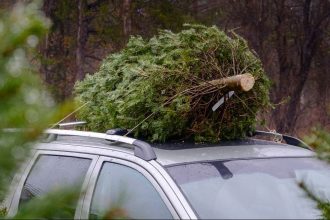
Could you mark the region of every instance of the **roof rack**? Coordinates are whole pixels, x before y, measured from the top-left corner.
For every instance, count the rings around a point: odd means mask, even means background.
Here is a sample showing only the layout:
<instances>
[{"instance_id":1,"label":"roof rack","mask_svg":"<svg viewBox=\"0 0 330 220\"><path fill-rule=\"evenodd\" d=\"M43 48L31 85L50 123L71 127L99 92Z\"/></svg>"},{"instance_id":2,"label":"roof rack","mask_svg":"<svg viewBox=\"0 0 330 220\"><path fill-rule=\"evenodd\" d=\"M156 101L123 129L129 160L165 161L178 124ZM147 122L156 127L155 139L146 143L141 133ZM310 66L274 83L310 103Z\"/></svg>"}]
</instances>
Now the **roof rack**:
<instances>
[{"instance_id":1,"label":"roof rack","mask_svg":"<svg viewBox=\"0 0 330 220\"><path fill-rule=\"evenodd\" d=\"M91 132L83 131L71 130L51 129L47 129L44 133L50 135L47 140L52 140L56 139L58 135L68 136L72 136L89 137L101 139L106 140L134 145L134 155L144 160L148 161L153 160L157 158L155 153L153 149L149 143L143 141L128 137L116 135L111 135L104 133Z\"/></svg>"},{"instance_id":2,"label":"roof rack","mask_svg":"<svg viewBox=\"0 0 330 220\"><path fill-rule=\"evenodd\" d=\"M72 127L85 125L88 123L85 121L75 121L73 122L69 122L56 124L52 125L55 127L62 128L67 127L71 127L72 125Z\"/></svg>"},{"instance_id":3,"label":"roof rack","mask_svg":"<svg viewBox=\"0 0 330 220\"><path fill-rule=\"evenodd\" d=\"M294 137L287 135L282 134L275 132L271 132L256 130L253 134L252 136L260 135L269 136L274 136L274 138L280 138L280 140L284 140L287 144L296 146L304 148L311 150L315 150L309 146L301 140L295 137Z\"/></svg>"}]
</instances>

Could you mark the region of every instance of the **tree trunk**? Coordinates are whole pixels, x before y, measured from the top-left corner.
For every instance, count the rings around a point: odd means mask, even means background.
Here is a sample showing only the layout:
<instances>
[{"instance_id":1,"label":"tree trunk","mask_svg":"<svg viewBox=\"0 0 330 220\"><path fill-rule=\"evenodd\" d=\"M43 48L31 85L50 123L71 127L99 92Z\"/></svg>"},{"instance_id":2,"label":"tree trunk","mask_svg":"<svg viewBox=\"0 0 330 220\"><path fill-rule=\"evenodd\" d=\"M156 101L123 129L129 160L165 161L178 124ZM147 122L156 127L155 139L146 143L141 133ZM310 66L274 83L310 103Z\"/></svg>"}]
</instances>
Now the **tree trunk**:
<instances>
[{"instance_id":1,"label":"tree trunk","mask_svg":"<svg viewBox=\"0 0 330 220\"><path fill-rule=\"evenodd\" d=\"M300 55L300 67L296 78L300 80L293 93L289 103L287 115L287 131L291 133L295 132L295 127L299 116L301 105L300 101L303 91L304 87L309 76L312 61L322 41L324 30L328 26L330 13L329 14L330 4L326 1L322 1L318 2L318 6L326 10L324 11L326 12L318 11L314 18L312 15L315 13L315 8L313 12L313 6L311 0L305 0L303 6L303 15L302 24L303 36L300 48L299 47Z\"/></svg>"},{"instance_id":2,"label":"tree trunk","mask_svg":"<svg viewBox=\"0 0 330 220\"><path fill-rule=\"evenodd\" d=\"M84 51L84 46L86 42L86 28L84 22L84 13L86 9L86 0L78 0L78 16L77 31L76 42L77 40L76 57L76 80L82 80L84 77L84 58L85 60Z\"/></svg>"},{"instance_id":3,"label":"tree trunk","mask_svg":"<svg viewBox=\"0 0 330 220\"><path fill-rule=\"evenodd\" d=\"M131 28L132 24L131 19L131 0L123 0L122 10L123 26L123 33L126 39L128 38L131 32Z\"/></svg>"},{"instance_id":4,"label":"tree trunk","mask_svg":"<svg viewBox=\"0 0 330 220\"><path fill-rule=\"evenodd\" d=\"M295 84L292 84L294 68L292 61L295 54L293 53L289 53L290 47L290 42L288 38L288 29L290 25L288 23L288 13L289 13L286 9L285 1L281 0L274 2L275 6L275 14L276 24L275 28L276 36L276 50L278 61L278 71L279 77L274 93L273 99L276 105L278 104L272 115L273 121L278 132L287 132L287 122L286 118L287 110L287 103L283 103L290 94L292 94L292 88Z\"/></svg>"},{"instance_id":5,"label":"tree trunk","mask_svg":"<svg viewBox=\"0 0 330 220\"><path fill-rule=\"evenodd\" d=\"M39 49L43 57L46 59L49 57L49 52L48 54L49 48L49 33L47 33L45 37L41 43L39 47ZM48 69L48 65L47 65L42 62L41 61L40 71L45 82L50 84L51 82L51 74L49 70ZM43 3L43 5L42 9L46 16L49 17L50 17L51 10L53 9L52 5L54 4L52 0L45 0Z\"/></svg>"},{"instance_id":6,"label":"tree trunk","mask_svg":"<svg viewBox=\"0 0 330 220\"><path fill-rule=\"evenodd\" d=\"M255 81L254 77L251 74L247 73L246 74L242 74L228 77L204 82L200 85L198 86L201 87L212 85L213 86L224 85L227 87L238 90L245 91L245 92L250 90L253 88Z\"/></svg>"}]
</instances>

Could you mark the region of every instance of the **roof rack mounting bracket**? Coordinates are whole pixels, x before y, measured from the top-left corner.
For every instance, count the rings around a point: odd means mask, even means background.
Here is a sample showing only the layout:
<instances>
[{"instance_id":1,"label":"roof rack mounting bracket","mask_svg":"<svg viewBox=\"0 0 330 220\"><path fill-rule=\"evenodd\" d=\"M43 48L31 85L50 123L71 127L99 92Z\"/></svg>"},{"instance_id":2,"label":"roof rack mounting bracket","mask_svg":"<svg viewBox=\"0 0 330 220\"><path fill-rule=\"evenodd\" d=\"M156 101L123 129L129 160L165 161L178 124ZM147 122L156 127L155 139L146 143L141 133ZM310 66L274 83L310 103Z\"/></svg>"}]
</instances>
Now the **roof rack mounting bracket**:
<instances>
[{"instance_id":1,"label":"roof rack mounting bracket","mask_svg":"<svg viewBox=\"0 0 330 220\"><path fill-rule=\"evenodd\" d=\"M134 150L134 155L138 157L147 161L154 160L157 158L155 153L151 146L146 142L139 140L135 140L132 144L136 146Z\"/></svg>"}]
</instances>

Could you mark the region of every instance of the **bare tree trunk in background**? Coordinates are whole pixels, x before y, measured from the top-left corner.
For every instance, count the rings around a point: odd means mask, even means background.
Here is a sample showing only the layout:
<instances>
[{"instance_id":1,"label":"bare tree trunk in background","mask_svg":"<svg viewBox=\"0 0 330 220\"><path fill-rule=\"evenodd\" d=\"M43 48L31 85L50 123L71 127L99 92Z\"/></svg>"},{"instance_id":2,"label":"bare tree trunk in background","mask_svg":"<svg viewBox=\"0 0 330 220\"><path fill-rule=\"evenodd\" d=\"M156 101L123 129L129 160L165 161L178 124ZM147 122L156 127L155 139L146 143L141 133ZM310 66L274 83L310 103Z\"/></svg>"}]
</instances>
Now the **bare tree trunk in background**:
<instances>
[{"instance_id":1,"label":"bare tree trunk in background","mask_svg":"<svg viewBox=\"0 0 330 220\"><path fill-rule=\"evenodd\" d=\"M41 53L43 57L43 58L47 59L49 56L49 33L47 33L44 39L41 43L39 47ZM41 62L40 70L42 74L42 77L46 83L51 83L51 74L49 70L48 71L48 66L42 63ZM50 14L52 10L52 5L55 3L51 0L45 0L42 9L43 11L47 17L50 17Z\"/></svg>"},{"instance_id":2,"label":"bare tree trunk in background","mask_svg":"<svg viewBox=\"0 0 330 220\"><path fill-rule=\"evenodd\" d=\"M327 54L329 53L328 50L329 46L325 41L324 44L320 46L320 52L316 55L318 56L317 58L320 62L320 74L318 74L317 81L317 93L316 102L315 102L318 107L320 107L320 118L321 124L325 126L329 126L330 124L330 117L326 116L330 114L329 110L329 106L328 106L330 102L329 95L328 96L330 89L330 79L329 75L330 65L329 60ZM328 42L330 42L330 35L328 35L327 43Z\"/></svg>"},{"instance_id":3,"label":"bare tree trunk in background","mask_svg":"<svg viewBox=\"0 0 330 220\"><path fill-rule=\"evenodd\" d=\"M264 58L265 49L264 45L271 32L268 25L270 16L271 16L269 4L265 1L255 0L229 0L228 2L230 10L231 10L230 17L233 21L239 22L242 27L239 27L237 31L239 32L242 31L248 40L250 45L256 50L261 60Z\"/></svg>"},{"instance_id":4,"label":"bare tree trunk in background","mask_svg":"<svg viewBox=\"0 0 330 220\"><path fill-rule=\"evenodd\" d=\"M272 91L272 101L276 104L280 103L273 112L271 116L277 131L287 133L294 133L299 116L301 113L301 98L304 92L305 86L311 71L313 61L320 48L320 44L325 41L324 34L329 26L330 2L322 0L304 0L300 1L284 0L263 1L243 0L227 0L226 10L230 12L228 17L235 26L242 27L237 31L248 39L250 45L257 51L266 68L270 57L266 57L272 53L277 57L277 61L273 67L273 78L276 82L275 87ZM271 50L267 50L269 46ZM288 101L283 103L286 99Z\"/></svg>"},{"instance_id":5,"label":"bare tree trunk in background","mask_svg":"<svg viewBox=\"0 0 330 220\"><path fill-rule=\"evenodd\" d=\"M322 1L324 0L317 1L305 0L303 6L303 18L302 22L303 36L302 41L299 45L300 55L299 53L300 63L297 79L300 79L292 94L292 96L289 103L287 115L287 126L286 130L291 132L295 132L295 127L298 117L301 104L300 103L300 99L302 95L304 87L309 76L311 64L314 57L319 47L322 42L323 35L329 24L330 10L330 5L329 1Z\"/></svg>"},{"instance_id":6,"label":"bare tree trunk in background","mask_svg":"<svg viewBox=\"0 0 330 220\"><path fill-rule=\"evenodd\" d=\"M123 0L122 10L123 28L123 33L126 39L128 38L131 32L132 25L131 16L131 0Z\"/></svg>"},{"instance_id":7,"label":"bare tree trunk in background","mask_svg":"<svg viewBox=\"0 0 330 220\"><path fill-rule=\"evenodd\" d=\"M85 60L84 51L84 46L87 40L86 31L86 27L84 23L84 13L86 9L86 0L78 0L78 16L77 31L77 35L76 42L77 40L76 57L76 80L82 80L84 77L84 58Z\"/></svg>"},{"instance_id":8,"label":"bare tree trunk in background","mask_svg":"<svg viewBox=\"0 0 330 220\"><path fill-rule=\"evenodd\" d=\"M192 3L192 8L193 16L194 16L198 17L199 7L199 0L193 0Z\"/></svg>"},{"instance_id":9,"label":"bare tree trunk in background","mask_svg":"<svg viewBox=\"0 0 330 220\"><path fill-rule=\"evenodd\" d=\"M285 104L279 104L291 93L291 89L293 85L289 85L292 79L292 75L293 67L292 61L294 54L290 53L289 54L290 48L289 40L287 35L289 30L288 17L289 15L285 3L287 2L284 0L279 0L274 2L275 6L274 10L275 16L275 27L276 39L275 44L277 57L278 61L278 69L279 79L275 89L275 104L278 104L272 116L276 126L276 130L280 132L284 132L287 123L286 118L287 111Z\"/></svg>"},{"instance_id":10,"label":"bare tree trunk in background","mask_svg":"<svg viewBox=\"0 0 330 220\"><path fill-rule=\"evenodd\" d=\"M280 132L289 133L295 133L297 121L300 114L301 106L301 98L311 70L311 65L314 57L322 41L324 29L328 26L329 8L329 2L321 0L317 1L306 0L295 3L285 0L274 1L275 6L276 28L275 26L276 36L276 51L278 59L279 71L279 80L276 89L276 96L275 103L278 103L287 97L291 97L288 102L278 106L274 112L273 119L276 125L276 129Z\"/></svg>"}]
</instances>

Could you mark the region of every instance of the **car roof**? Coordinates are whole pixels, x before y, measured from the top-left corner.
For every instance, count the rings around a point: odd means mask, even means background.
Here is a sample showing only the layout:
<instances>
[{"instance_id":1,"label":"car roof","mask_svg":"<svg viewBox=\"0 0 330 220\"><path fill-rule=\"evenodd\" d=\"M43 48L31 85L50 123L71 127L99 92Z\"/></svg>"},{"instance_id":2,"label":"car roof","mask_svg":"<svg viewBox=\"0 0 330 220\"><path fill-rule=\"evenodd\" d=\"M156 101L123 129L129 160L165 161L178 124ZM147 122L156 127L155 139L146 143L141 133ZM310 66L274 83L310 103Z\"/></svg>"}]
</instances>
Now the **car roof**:
<instances>
[{"instance_id":1,"label":"car roof","mask_svg":"<svg viewBox=\"0 0 330 220\"><path fill-rule=\"evenodd\" d=\"M155 151L157 156L157 160L163 165L169 165L199 161L222 160L247 159L254 158L262 158L285 157L310 157L315 156L314 152L308 149L280 143L253 139L243 139L245 140L230 141L222 142L218 144L173 144L160 147L156 146Z\"/></svg>"},{"instance_id":2,"label":"car roof","mask_svg":"<svg viewBox=\"0 0 330 220\"><path fill-rule=\"evenodd\" d=\"M157 157L156 161L165 166L169 165L201 161L220 160L246 159L253 158L291 157L307 157L316 156L313 151L303 148L285 144L268 141L252 139L243 139L245 140L228 141L215 144L197 144L186 142L158 144L151 144L152 147ZM37 148L42 149L46 146L51 149L53 145L63 144L75 146L75 152L93 152L93 154L101 154L105 150L118 151L129 154L134 155L134 151L131 145L122 143L112 142L105 140L95 138L75 136L58 136L56 140L48 143L39 144ZM93 148L89 151L86 151L86 148Z\"/></svg>"}]
</instances>

